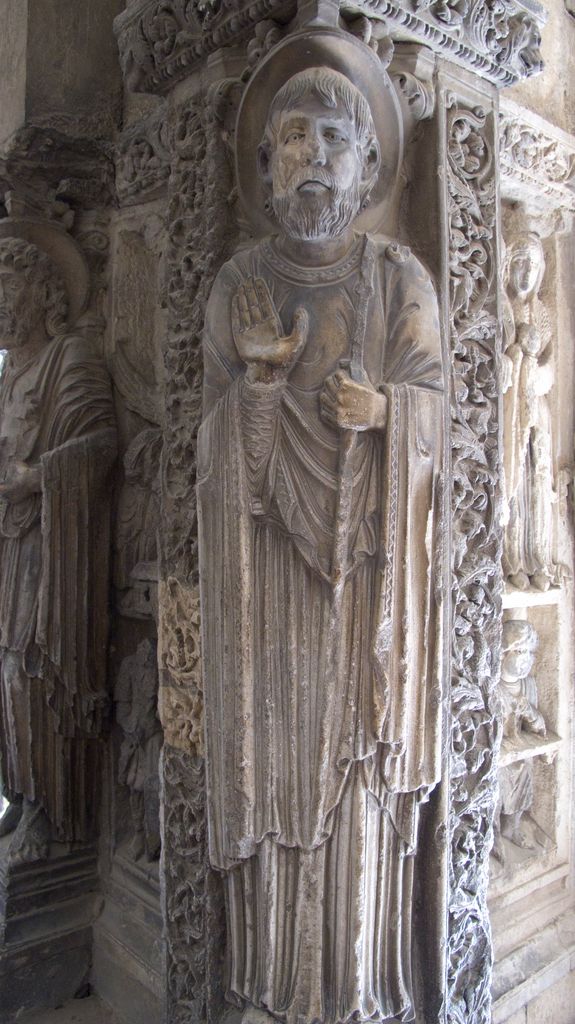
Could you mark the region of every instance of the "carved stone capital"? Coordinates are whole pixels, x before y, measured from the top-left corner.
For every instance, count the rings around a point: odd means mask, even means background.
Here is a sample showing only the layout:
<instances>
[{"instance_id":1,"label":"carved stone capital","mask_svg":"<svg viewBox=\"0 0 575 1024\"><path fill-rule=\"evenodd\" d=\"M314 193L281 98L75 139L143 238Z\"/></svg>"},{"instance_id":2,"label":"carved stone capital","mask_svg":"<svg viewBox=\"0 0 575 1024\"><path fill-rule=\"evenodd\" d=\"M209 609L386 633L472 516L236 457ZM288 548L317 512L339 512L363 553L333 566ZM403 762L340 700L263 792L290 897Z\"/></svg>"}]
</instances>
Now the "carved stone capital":
<instances>
[{"instance_id":1,"label":"carved stone capital","mask_svg":"<svg viewBox=\"0 0 575 1024\"><path fill-rule=\"evenodd\" d=\"M435 107L435 91L433 81L435 62L433 56L426 47L405 45L397 45L389 69L389 73L398 95L405 120L414 123L432 118Z\"/></svg>"},{"instance_id":2,"label":"carved stone capital","mask_svg":"<svg viewBox=\"0 0 575 1024\"><path fill-rule=\"evenodd\" d=\"M395 38L417 41L499 85L507 85L541 71L540 30L545 21L545 9L535 0L361 0L341 0L340 11L346 17L361 15L385 22ZM135 0L114 22L125 80L131 91L164 92L187 75L204 58L218 48L244 42L258 22L275 17L284 22L296 13L296 3L277 0L231 0Z\"/></svg>"}]
</instances>

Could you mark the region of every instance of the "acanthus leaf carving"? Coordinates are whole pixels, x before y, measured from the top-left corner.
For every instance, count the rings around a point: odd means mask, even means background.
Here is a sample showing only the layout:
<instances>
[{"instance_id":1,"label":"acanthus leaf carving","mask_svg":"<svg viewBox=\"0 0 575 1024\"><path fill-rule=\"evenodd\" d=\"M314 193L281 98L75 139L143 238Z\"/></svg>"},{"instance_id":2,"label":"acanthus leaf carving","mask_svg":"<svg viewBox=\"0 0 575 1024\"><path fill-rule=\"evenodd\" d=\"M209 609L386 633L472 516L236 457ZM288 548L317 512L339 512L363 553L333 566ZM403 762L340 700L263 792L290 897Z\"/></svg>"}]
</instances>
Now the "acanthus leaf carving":
<instances>
[{"instance_id":1,"label":"acanthus leaf carving","mask_svg":"<svg viewBox=\"0 0 575 1024\"><path fill-rule=\"evenodd\" d=\"M206 302L215 274L226 257L234 225L230 212L233 183L224 127L228 90L235 82L224 82L180 105L170 126L171 162L168 215L167 292L169 324L165 350L166 390L163 465L163 521L166 526L161 539L160 626L160 712L165 732L162 777L164 807L163 854L165 868L164 911L167 929L167 984L170 1019L175 1024L191 1024L217 1016L223 999L220 966L224 946L222 931L224 916L220 883L208 867L200 647L195 480L196 466L196 436L201 414L202 361L200 339Z\"/></svg>"},{"instance_id":2,"label":"acanthus leaf carving","mask_svg":"<svg viewBox=\"0 0 575 1024\"><path fill-rule=\"evenodd\" d=\"M493 116L447 92L447 181L450 252L450 313L452 360L452 409L453 623L450 797L450 870L448 904L448 1019L455 1024L489 1020L491 943L486 895L496 784L496 754L500 739L495 707L501 606L501 530L500 523L497 360L500 345L495 288L496 216L493 158Z\"/></svg>"}]
</instances>

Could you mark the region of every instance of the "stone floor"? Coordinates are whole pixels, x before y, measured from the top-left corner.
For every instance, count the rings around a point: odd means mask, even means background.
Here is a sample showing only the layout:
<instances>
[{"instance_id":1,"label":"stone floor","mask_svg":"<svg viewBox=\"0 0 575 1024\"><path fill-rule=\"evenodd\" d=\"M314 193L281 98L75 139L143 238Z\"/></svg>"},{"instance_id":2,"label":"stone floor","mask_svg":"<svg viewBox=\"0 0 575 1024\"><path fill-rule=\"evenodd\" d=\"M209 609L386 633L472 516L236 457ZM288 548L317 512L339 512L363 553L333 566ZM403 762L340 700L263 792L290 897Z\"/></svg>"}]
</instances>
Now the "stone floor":
<instances>
[{"instance_id":1,"label":"stone floor","mask_svg":"<svg viewBox=\"0 0 575 1024\"><path fill-rule=\"evenodd\" d=\"M20 1018L22 1024L117 1024L117 1019L111 1011L94 996L88 998L74 1000L58 1009L35 1012Z\"/></svg>"}]
</instances>

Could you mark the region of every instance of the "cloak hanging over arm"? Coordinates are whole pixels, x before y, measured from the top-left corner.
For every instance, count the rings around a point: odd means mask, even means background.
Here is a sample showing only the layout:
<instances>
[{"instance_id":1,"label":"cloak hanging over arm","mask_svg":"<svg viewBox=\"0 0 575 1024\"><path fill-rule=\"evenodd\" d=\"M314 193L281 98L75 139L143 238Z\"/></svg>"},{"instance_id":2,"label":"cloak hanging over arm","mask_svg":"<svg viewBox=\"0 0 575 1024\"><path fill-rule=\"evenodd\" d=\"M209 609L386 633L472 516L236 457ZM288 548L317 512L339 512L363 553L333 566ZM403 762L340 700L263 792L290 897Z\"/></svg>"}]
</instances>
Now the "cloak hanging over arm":
<instances>
[{"instance_id":1,"label":"cloak hanging over arm","mask_svg":"<svg viewBox=\"0 0 575 1024\"><path fill-rule=\"evenodd\" d=\"M385 338L376 340L384 352L379 380L373 382L388 395L388 429L372 443L374 456L363 460L373 477L374 459L379 467L380 540L371 623L371 671L363 671L352 735L342 717L348 710L336 709L326 731L333 755L334 796L322 802L324 820L316 824L314 843L329 834L329 820L341 792L349 764L364 760L370 787L383 804L388 793L429 792L440 776L442 638L441 634L442 512L443 409L441 361L436 299L429 277L412 256L407 265L381 258L378 299L384 307ZM281 425L283 415L294 421L289 385L247 385L231 336L230 300L242 277L233 261L224 268L212 290L207 316L204 346L206 375L204 420L198 441L203 650L204 660L211 862L225 870L252 854L264 834L278 834L288 845L297 844L297 827L278 826L273 807L267 821L261 818L262 788L266 783L257 704L261 697L255 671L254 644L288 641L254 634L254 594L268 585L254 560L258 509L274 492L278 462L282 467L282 502L292 521L311 522L311 515L297 500L304 492L297 479L301 435ZM325 487L334 491L338 484L325 473ZM412 823L405 822L408 844L413 831Z\"/></svg>"}]
</instances>

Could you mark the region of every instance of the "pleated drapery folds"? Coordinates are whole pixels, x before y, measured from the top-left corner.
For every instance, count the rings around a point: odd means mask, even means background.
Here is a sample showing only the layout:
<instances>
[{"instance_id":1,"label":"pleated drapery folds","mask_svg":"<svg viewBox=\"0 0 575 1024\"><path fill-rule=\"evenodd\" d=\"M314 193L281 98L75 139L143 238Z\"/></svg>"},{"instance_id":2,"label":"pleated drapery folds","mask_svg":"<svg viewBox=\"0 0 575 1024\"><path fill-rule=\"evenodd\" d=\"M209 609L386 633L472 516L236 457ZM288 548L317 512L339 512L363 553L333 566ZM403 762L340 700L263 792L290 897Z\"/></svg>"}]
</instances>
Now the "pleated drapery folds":
<instances>
[{"instance_id":1,"label":"pleated drapery folds","mask_svg":"<svg viewBox=\"0 0 575 1024\"><path fill-rule=\"evenodd\" d=\"M364 357L370 378L388 397L387 430L359 435L354 458L348 570L339 622L333 622L330 566L338 482L339 435L321 421L318 396L325 379L348 354L359 260L318 271L314 286L294 288L298 270L281 259L270 242L235 257L221 272L211 296L206 329L206 409L199 442L199 486L202 606L210 844L211 863L225 873L228 911L229 997L263 1008L290 1022L409 1019L412 1013L411 938L413 855L416 851L418 810L440 778L442 663L442 394L436 302L429 279L416 260L377 240L379 260ZM248 384L231 338L229 310L238 283L248 275L265 279L287 334L295 305L305 305L310 319L310 340L289 380L271 386Z\"/></svg>"}]
</instances>

